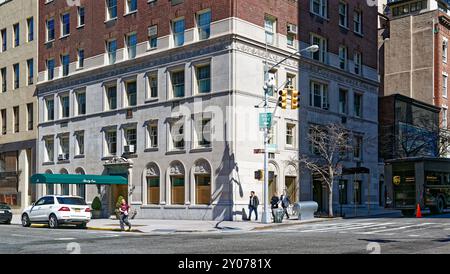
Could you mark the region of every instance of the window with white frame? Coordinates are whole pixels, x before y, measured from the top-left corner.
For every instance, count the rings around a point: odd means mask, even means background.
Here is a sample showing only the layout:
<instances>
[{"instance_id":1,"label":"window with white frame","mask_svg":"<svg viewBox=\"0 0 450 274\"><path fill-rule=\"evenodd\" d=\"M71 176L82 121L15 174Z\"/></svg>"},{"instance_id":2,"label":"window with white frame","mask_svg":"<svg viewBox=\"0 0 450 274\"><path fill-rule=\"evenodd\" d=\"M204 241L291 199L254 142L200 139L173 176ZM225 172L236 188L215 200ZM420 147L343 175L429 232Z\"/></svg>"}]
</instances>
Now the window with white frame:
<instances>
[{"instance_id":1,"label":"window with white frame","mask_svg":"<svg viewBox=\"0 0 450 274\"><path fill-rule=\"evenodd\" d=\"M19 63L13 65L13 87L14 89L18 89L20 84L20 68Z\"/></svg>"},{"instance_id":2,"label":"window with white frame","mask_svg":"<svg viewBox=\"0 0 450 274\"><path fill-rule=\"evenodd\" d=\"M211 13L211 12L209 9L208 11L206 11L199 13L197 18L198 22L199 38L201 40L205 40L209 38L210 36Z\"/></svg>"},{"instance_id":3,"label":"window with white frame","mask_svg":"<svg viewBox=\"0 0 450 274\"><path fill-rule=\"evenodd\" d=\"M117 154L117 129L110 129L106 131L105 132L105 156L113 156Z\"/></svg>"},{"instance_id":4,"label":"window with white frame","mask_svg":"<svg viewBox=\"0 0 450 274\"><path fill-rule=\"evenodd\" d=\"M61 58L62 74L64 76L65 76L69 75L70 61L70 59L69 54L63 54L65 55L61 55L60 60Z\"/></svg>"},{"instance_id":5,"label":"window with white frame","mask_svg":"<svg viewBox=\"0 0 450 274\"><path fill-rule=\"evenodd\" d=\"M197 84L197 89L198 93L202 94L203 93L207 93L211 92L211 68L209 64L205 65L202 65L195 68Z\"/></svg>"},{"instance_id":6,"label":"window with white frame","mask_svg":"<svg viewBox=\"0 0 450 274\"><path fill-rule=\"evenodd\" d=\"M126 0L126 12L127 14L130 13L137 11L137 0Z\"/></svg>"},{"instance_id":7,"label":"window with white frame","mask_svg":"<svg viewBox=\"0 0 450 274\"><path fill-rule=\"evenodd\" d=\"M203 117L195 120L196 141L196 147L202 148L206 148L211 147L211 118L207 118Z\"/></svg>"},{"instance_id":8,"label":"window with white frame","mask_svg":"<svg viewBox=\"0 0 450 274\"><path fill-rule=\"evenodd\" d=\"M346 28L348 27L348 4L345 2L344 1L340 1L339 4L339 25Z\"/></svg>"},{"instance_id":9,"label":"window with white frame","mask_svg":"<svg viewBox=\"0 0 450 274\"><path fill-rule=\"evenodd\" d=\"M117 0L106 0L106 21L111 20L117 18Z\"/></svg>"},{"instance_id":10,"label":"window with white frame","mask_svg":"<svg viewBox=\"0 0 450 274\"><path fill-rule=\"evenodd\" d=\"M328 0L310 0L310 12L316 15L320 16L324 18L327 18L328 12Z\"/></svg>"},{"instance_id":11,"label":"window with white frame","mask_svg":"<svg viewBox=\"0 0 450 274\"><path fill-rule=\"evenodd\" d=\"M69 160L70 156L69 143L70 141L69 134L62 134L58 136L59 142L59 153L57 153L63 157L58 156L58 161L63 160Z\"/></svg>"},{"instance_id":12,"label":"window with white frame","mask_svg":"<svg viewBox=\"0 0 450 274\"><path fill-rule=\"evenodd\" d=\"M147 99L157 99L158 97L158 73L156 72L152 72L147 75Z\"/></svg>"},{"instance_id":13,"label":"window with white frame","mask_svg":"<svg viewBox=\"0 0 450 274\"><path fill-rule=\"evenodd\" d=\"M310 54L312 54L312 59L316 60L320 62L325 63L327 62L328 48L327 39L325 39L325 38L315 34L312 34L311 37L311 45L317 45L319 46L319 50Z\"/></svg>"},{"instance_id":14,"label":"window with white frame","mask_svg":"<svg viewBox=\"0 0 450 274\"><path fill-rule=\"evenodd\" d=\"M77 115L85 115L86 113L86 93L84 90L80 90L75 92L76 106L77 109L76 110Z\"/></svg>"},{"instance_id":15,"label":"window with white frame","mask_svg":"<svg viewBox=\"0 0 450 274\"><path fill-rule=\"evenodd\" d=\"M445 105L443 108L442 106L442 128L447 129L448 127L448 109Z\"/></svg>"},{"instance_id":16,"label":"window with white frame","mask_svg":"<svg viewBox=\"0 0 450 274\"><path fill-rule=\"evenodd\" d=\"M124 82L125 90L125 106L129 107L132 106L136 106L137 104L137 84L136 80L128 80Z\"/></svg>"},{"instance_id":17,"label":"window with white frame","mask_svg":"<svg viewBox=\"0 0 450 274\"><path fill-rule=\"evenodd\" d=\"M128 59L133 59L136 57L137 41L137 34L135 33L130 34L126 35L126 39L127 53Z\"/></svg>"},{"instance_id":18,"label":"window with white frame","mask_svg":"<svg viewBox=\"0 0 450 274\"><path fill-rule=\"evenodd\" d=\"M353 18L354 28L354 32L358 34L362 34L362 12L358 10L356 10L355 9Z\"/></svg>"},{"instance_id":19,"label":"window with white frame","mask_svg":"<svg viewBox=\"0 0 450 274\"><path fill-rule=\"evenodd\" d=\"M81 27L85 25L85 7L80 6L80 7L77 8L77 21L78 27Z\"/></svg>"},{"instance_id":20,"label":"window with white frame","mask_svg":"<svg viewBox=\"0 0 450 274\"><path fill-rule=\"evenodd\" d=\"M147 124L147 141L146 148L148 149L157 148L158 146L158 120L149 120Z\"/></svg>"},{"instance_id":21,"label":"window with white frame","mask_svg":"<svg viewBox=\"0 0 450 274\"><path fill-rule=\"evenodd\" d=\"M270 45L274 45L276 37L275 38L276 30L276 18L272 16L268 15L266 15L265 18L265 25L264 23L265 29L265 39L267 44Z\"/></svg>"},{"instance_id":22,"label":"window with white frame","mask_svg":"<svg viewBox=\"0 0 450 274\"><path fill-rule=\"evenodd\" d=\"M447 74L443 74L442 77L442 95L445 99L447 97L448 89L448 76Z\"/></svg>"},{"instance_id":23,"label":"window with white frame","mask_svg":"<svg viewBox=\"0 0 450 274\"><path fill-rule=\"evenodd\" d=\"M346 46L341 45L339 48L339 65L340 69L345 70L347 70L348 63L347 60L348 59L347 56L348 51Z\"/></svg>"},{"instance_id":24,"label":"window with white frame","mask_svg":"<svg viewBox=\"0 0 450 274\"><path fill-rule=\"evenodd\" d=\"M153 49L157 48L158 32L158 27L159 26L156 25L148 27L148 47L149 49Z\"/></svg>"},{"instance_id":25,"label":"window with white frame","mask_svg":"<svg viewBox=\"0 0 450 274\"><path fill-rule=\"evenodd\" d=\"M124 149L125 153L136 153L137 135L137 127L135 126L130 126L123 129L125 145L126 146L128 147L128 151L126 148Z\"/></svg>"},{"instance_id":26,"label":"window with white frame","mask_svg":"<svg viewBox=\"0 0 450 274\"><path fill-rule=\"evenodd\" d=\"M77 68L80 69L84 67L84 49L78 49L77 52Z\"/></svg>"},{"instance_id":27,"label":"window with white frame","mask_svg":"<svg viewBox=\"0 0 450 274\"><path fill-rule=\"evenodd\" d=\"M173 98L179 98L184 97L185 93L185 71L183 70L179 70L177 71L172 71L171 74L171 82L173 94Z\"/></svg>"},{"instance_id":28,"label":"window with white frame","mask_svg":"<svg viewBox=\"0 0 450 274\"><path fill-rule=\"evenodd\" d=\"M27 42L30 42L34 40L34 19L35 18L31 17L27 19Z\"/></svg>"},{"instance_id":29,"label":"window with white frame","mask_svg":"<svg viewBox=\"0 0 450 274\"><path fill-rule=\"evenodd\" d=\"M54 78L55 61L54 59L49 59L46 61L47 73L47 80L53 80Z\"/></svg>"},{"instance_id":30,"label":"window with white frame","mask_svg":"<svg viewBox=\"0 0 450 274\"><path fill-rule=\"evenodd\" d=\"M172 22L172 28L174 43L175 46L180 46L184 45L185 39L185 19L183 18L179 19L177 19Z\"/></svg>"},{"instance_id":31,"label":"window with white frame","mask_svg":"<svg viewBox=\"0 0 450 274\"><path fill-rule=\"evenodd\" d=\"M46 21L46 42L49 42L54 40L55 38L55 27L54 20L55 19L51 18Z\"/></svg>"},{"instance_id":32,"label":"window with white frame","mask_svg":"<svg viewBox=\"0 0 450 274\"><path fill-rule=\"evenodd\" d=\"M106 47L108 55L108 62L110 65L116 63L117 42L117 41L118 40L110 40L106 42Z\"/></svg>"},{"instance_id":33,"label":"window with white frame","mask_svg":"<svg viewBox=\"0 0 450 274\"><path fill-rule=\"evenodd\" d=\"M313 81L311 82L310 93L310 105L314 107L324 109L328 111L329 107L328 86L325 84Z\"/></svg>"},{"instance_id":34,"label":"window with white frame","mask_svg":"<svg viewBox=\"0 0 450 274\"><path fill-rule=\"evenodd\" d=\"M105 104L105 110L113 110L117 108L117 85L115 84L110 84L105 86L105 99L106 97Z\"/></svg>"},{"instance_id":35,"label":"window with white frame","mask_svg":"<svg viewBox=\"0 0 450 274\"><path fill-rule=\"evenodd\" d=\"M70 115L70 99L68 94L62 94L64 95L60 95L60 112L61 118L68 118Z\"/></svg>"},{"instance_id":36,"label":"window with white frame","mask_svg":"<svg viewBox=\"0 0 450 274\"><path fill-rule=\"evenodd\" d=\"M14 47L18 47L20 44L20 24L18 23L13 25L13 38L14 44L13 42Z\"/></svg>"},{"instance_id":37,"label":"window with white frame","mask_svg":"<svg viewBox=\"0 0 450 274\"><path fill-rule=\"evenodd\" d=\"M66 36L70 34L70 13L66 13L61 15L61 37L62 37Z\"/></svg>"},{"instance_id":38,"label":"window with white frame","mask_svg":"<svg viewBox=\"0 0 450 274\"><path fill-rule=\"evenodd\" d=\"M180 120L172 121L170 124L170 133L169 133L171 140L171 145L170 149L175 150L183 150L185 147L184 128L184 124L183 119L178 119Z\"/></svg>"},{"instance_id":39,"label":"window with white frame","mask_svg":"<svg viewBox=\"0 0 450 274\"><path fill-rule=\"evenodd\" d=\"M54 162L54 137L52 136L47 136L43 138L45 139L44 140L45 151L44 160L46 162Z\"/></svg>"},{"instance_id":40,"label":"window with white frame","mask_svg":"<svg viewBox=\"0 0 450 274\"><path fill-rule=\"evenodd\" d=\"M447 38L443 38L442 47L442 54L443 62L446 63L447 63L448 51L448 40Z\"/></svg>"},{"instance_id":41,"label":"window with white frame","mask_svg":"<svg viewBox=\"0 0 450 274\"><path fill-rule=\"evenodd\" d=\"M362 73L362 54L359 52L355 52L354 55L354 73L358 75L361 75Z\"/></svg>"},{"instance_id":42,"label":"window with white frame","mask_svg":"<svg viewBox=\"0 0 450 274\"><path fill-rule=\"evenodd\" d=\"M54 99L53 97L49 97L44 100L45 102L45 106L46 112L45 121L53 121L54 119Z\"/></svg>"},{"instance_id":43,"label":"window with white frame","mask_svg":"<svg viewBox=\"0 0 450 274\"><path fill-rule=\"evenodd\" d=\"M277 135L278 129L277 131L278 123L276 121L272 121L272 124L270 130L269 128L268 137L268 144L272 145L276 145L277 143Z\"/></svg>"},{"instance_id":44,"label":"window with white frame","mask_svg":"<svg viewBox=\"0 0 450 274\"><path fill-rule=\"evenodd\" d=\"M75 156L81 156L85 154L85 148L84 139L85 141L84 135L84 131L80 131L75 133L75 139L76 143L75 150Z\"/></svg>"},{"instance_id":45,"label":"window with white frame","mask_svg":"<svg viewBox=\"0 0 450 274\"><path fill-rule=\"evenodd\" d=\"M293 123L286 123L286 146L291 147L295 147L295 141L296 125Z\"/></svg>"}]
</instances>

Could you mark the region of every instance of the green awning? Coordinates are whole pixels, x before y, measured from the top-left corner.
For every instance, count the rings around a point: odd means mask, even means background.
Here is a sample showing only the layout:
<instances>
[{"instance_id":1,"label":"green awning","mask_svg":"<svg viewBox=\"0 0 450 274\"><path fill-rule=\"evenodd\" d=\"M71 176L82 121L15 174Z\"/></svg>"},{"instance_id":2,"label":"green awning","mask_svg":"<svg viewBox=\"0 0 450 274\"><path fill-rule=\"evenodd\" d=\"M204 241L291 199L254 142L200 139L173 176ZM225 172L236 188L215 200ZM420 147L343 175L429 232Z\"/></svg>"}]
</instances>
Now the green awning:
<instances>
[{"instance_id":1,"label":"green awning","mask_svg":"<svg viewBox=\"0 0 450 274\"><path fill-rule=\"evenodd\" d=\"M121 176L113 176L91 175L69 174L36 174L31 177L32 184L89 184L112 185L128 185L128 179Z\"/></svg>"}]
</instances>

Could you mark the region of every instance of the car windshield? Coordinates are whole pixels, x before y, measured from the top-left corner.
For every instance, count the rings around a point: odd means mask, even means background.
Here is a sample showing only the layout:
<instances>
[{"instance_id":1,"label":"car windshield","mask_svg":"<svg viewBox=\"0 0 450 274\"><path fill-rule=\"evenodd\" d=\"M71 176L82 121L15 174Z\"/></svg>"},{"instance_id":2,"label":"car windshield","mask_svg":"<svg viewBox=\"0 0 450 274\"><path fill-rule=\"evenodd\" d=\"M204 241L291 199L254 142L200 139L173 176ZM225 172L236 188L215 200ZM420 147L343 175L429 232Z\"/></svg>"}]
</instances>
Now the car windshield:
<instances>
[{"instance_id":1,"label":"car windshield","mask_svg":"<svg viewBox=\"0 0 450 274\"><path fill-rule=\"evenodd\" d=\"M58 202L59 204L74 205L87 205L84 199L80 198L72 197L57 197Z\"/></svg>"},{"instance_id":2,"label":"car windshield","mask_svg":"<svg viewBox=\"0 0 450 274\"><path fill-rule=\"evenodd\" d=\"M0 210L10 210L10 207L9 206L4 204L0 204Z\"/></svg>"}]
</instances>

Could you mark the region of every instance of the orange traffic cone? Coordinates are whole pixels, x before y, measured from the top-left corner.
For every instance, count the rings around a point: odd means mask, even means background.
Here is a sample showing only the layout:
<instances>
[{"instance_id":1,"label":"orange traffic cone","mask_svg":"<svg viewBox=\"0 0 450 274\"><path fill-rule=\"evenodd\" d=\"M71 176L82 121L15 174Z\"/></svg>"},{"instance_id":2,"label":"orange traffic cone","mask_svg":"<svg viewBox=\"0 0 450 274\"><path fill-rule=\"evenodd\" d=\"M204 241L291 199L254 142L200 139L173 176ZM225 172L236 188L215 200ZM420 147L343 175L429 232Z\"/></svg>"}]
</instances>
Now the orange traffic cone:
<instances>
[{"instance_id":1,"label":"orange traffic cone","mask_svg":"<svg viewBox=\"0 0 450 274\"><path fill-rule=\"evenodd\" d=\"M421 204L417 204L416 214L416 218L422 218L421 210L420 205Z\"/></svg>"}]
</instances>

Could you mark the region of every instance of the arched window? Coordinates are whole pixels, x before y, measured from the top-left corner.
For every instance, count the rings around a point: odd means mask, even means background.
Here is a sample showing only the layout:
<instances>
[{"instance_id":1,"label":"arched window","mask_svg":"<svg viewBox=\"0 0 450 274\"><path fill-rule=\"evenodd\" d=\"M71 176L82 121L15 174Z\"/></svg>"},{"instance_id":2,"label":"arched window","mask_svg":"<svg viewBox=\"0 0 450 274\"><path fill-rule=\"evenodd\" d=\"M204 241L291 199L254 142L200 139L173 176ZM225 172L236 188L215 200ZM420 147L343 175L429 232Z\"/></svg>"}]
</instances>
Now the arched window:
<instances>
[{"instance_id":1,"label":"arched window","mask_svg":"<svg viewBox=\"0 0 450 274\"><path fill-rule=\"evenodd\" d=\"M211 166L206 160L202 159L195 162L193 173L194 171L195 189L195 198L196 204L203 205L201 204L207 205L211 204Z\"/></svg>"},{"instance_id":2,"label":"arched window","mask_svg":"<svg viewBox=\"0 0 450 274\"><path fill-rule=\"evenodd\" d=\"M178 205L184 205L185 203L185 171L184 167L182 163L178 161L176 161L171 163L169 170L169 174L171 189L171 204Z\"/></svg>"},{"instance_id":3,"label":"arched window","mask_svg":"<svg viewBox=\"0 0 450 274\"><path fill-rule=\"evenodd\" d=\"M160 171L158 167L155 163L151 163L147 165L146 174L145 173L147 185L147 203L150 204L156 204L156 205L160 203Z\"/></svg>"},{"instance_id":4,"label":"arched window","mask_svg":"<svg viewBox=\"0 0 450 274\"><path fill-rule=\"evenodd\" d=\"M54 184L46 184L45 187L45 195L54 195ZM44 173L47 174L52 174L54 173L50 170L48 170Z\"/></svg>"},{"instance_id":5,"label":"arched window","mask_svg":"<svg viewBox=\"0 0 450 274\"><path fill-rule=\"evenodd\" d=\"M65 183L61 183L60 185L61 191L60 195L70 195L70 185ZM60 174L68 174L68 171L65 169L61 169L60 172Z\"/></svg>"},{"instance_id":6,"label":"arched window","mask_svg":"<svg viewBox=\"0 0 450 274\"><path fill-rule=\"evenodd\" d=\"M77 184L76 187L76 195L83 198L84 199L86 199L86 185L84 184ZM83 168L80 167L75 170L75 173L81 175L85 175L85 172Z\"/></svg>"}]
</instances>

